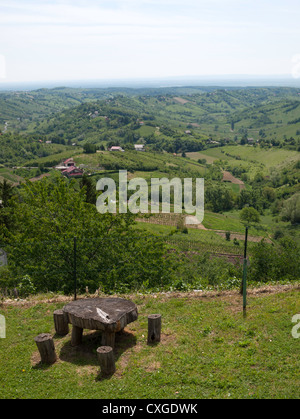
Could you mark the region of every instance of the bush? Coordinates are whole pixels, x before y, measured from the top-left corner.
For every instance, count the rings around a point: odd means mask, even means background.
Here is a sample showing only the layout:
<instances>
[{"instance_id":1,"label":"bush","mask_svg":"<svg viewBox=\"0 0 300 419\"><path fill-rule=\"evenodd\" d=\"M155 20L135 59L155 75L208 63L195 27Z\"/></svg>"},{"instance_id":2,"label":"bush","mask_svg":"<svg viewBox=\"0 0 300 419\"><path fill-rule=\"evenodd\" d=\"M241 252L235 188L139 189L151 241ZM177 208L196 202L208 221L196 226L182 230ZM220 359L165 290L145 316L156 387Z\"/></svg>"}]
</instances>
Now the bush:
<instances>
[{"instance_id":1,"label":"bush","mask_svg":"<svg viewBox=\"0 0 300 419\"><path fill-rule=\"evenodd\" d=\"M16 285L16 283L14 277L7 266L1 266L0 269L0 289L11 289L15 287Z\"/></svg>"},{"instance_id":2,"label":"bush","mask_svg":"<svg viewBox=\"0 0 300 419\"><path fill-rule=\"evenodd\" d=\"M191 271L193 274L193 283L194 287L201 288L212 287L224 289L229 289L238 286L241 280L241 272L240 265L235 265L229 262L224 258L212 256L208 253L206 253L197 258L197 260L194 266L186 265L188 266L186 271L187 277L182 279L184 283L191 283Z\"/></svg>"},{"instance_id":3,"label":"bush","mask_svg":"<svg viewBox=\"0 0 300 419\"><path fill-rule=\"evenodd\" d=\"M284 280L297 280L300 276L300 267L299 263L300 253L300 246L292 239L288 237L280 238L278 245L271 245L263 240L253 248L249 273L249 280L266 282L271 280L275 281Z\"/></svg>"},{"instance_id":4,"label":"bush","mask_svg":"<svg viewBox=\"0 0 300 419\"><path fill-rule=\"evenodd\" d=\"M29 275L25 275L21 280L18 286L19 295L22 297L27 297L32 294L35 294L36 290L31 279Z\"/></svg>"},{"instance_id":5,"label":"bush","mask_svg":"<svg viewBox=\"0 0 300 419\"><path fill-rule=\"evenodd\" d=\"M238 240L236 239L238 238L234 238L233 242L235 246L240 246L240 244Z\"/></svg>"},{"instance_id":6,"label":"bush","mask_svg":"<svg viewBox=\"0 0 300 419\"><path fill-rule=\"evenodd\" d=\"M281 215L283 220L286 221L290 221L292 225L293 224L297 224L300 223L300 193L296 193L283 204L283 207Z\"/></svg>"},{"instance_id":7,"label":"bush","mask_svg":"<svg viewBox=\"0 0 300 419\"><path fill-rule=\"evenodd\" d=\"M284 232L283 234L282 230L278 229L276 230L275 231L273 235L274 240L277 240L284 237Z\"/></svg>"}]
</instances>

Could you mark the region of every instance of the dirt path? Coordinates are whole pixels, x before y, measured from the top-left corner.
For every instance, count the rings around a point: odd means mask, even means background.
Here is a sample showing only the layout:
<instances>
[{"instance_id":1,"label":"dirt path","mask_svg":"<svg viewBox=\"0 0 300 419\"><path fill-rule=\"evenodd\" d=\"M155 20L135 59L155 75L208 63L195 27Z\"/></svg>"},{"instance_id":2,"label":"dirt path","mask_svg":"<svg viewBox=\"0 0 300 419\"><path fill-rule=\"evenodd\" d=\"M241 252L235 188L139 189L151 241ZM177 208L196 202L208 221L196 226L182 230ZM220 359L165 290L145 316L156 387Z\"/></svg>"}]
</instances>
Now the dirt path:
<instances>
[{"instance_id":1,"label":"dirt path","mask_svg":"<svg viewBox=\"0 0 300 419\"><path fill-rule=\"evenodd\" d=\"M45 177L48 177L52 174L48 173L44 173L46 174L42 174L36 177L30 179L31 182L34 182L40 180Z\"/></svg>"},{"instance_id":2,"label":"dirt path","mask_svg":"<svg viewBox=\"0 0 300 419\"><path fill-rule=\"evenodd\" d=\"M175 298L195 298L199 299L206 298L220 298L229 299L233 297L240 299L239 289L234 289L230 290L197 290L185 292L175 291L153 293L144 295L140 293L120 295L121 294L109 295L109 297L119 297L131 299L138 297L139 299L160 298L161 300ZM46 295L43 299L38 294L37 296L33 296L26 299L6 299L0 304L3 306L16 306L31 307L43 303L47 304L62 303L66 304L74 299L72 296L55 295L48 298ZM247 294L254 297L257 296L275 294L292 291L300 291L300 283L298 283L283 285L280 284L276 285L264 285L251 288L251 285L247 289ZM99 294L84 294L77 297L79 298L84 298L99 297ZM101 294L101 298L107 296Z\"/></svg>"},{"instance_id":3,"label":"dirt path","mask_svg":"<svg viewBox=\"0 0 300 419\"><path fill-rule=\"evenodd\" d=\"M259 242L263 239L265 239L266 242L271 243L273 242L268 238L260 236L248 236L248 241L255 242ZM245 235L244 234L236 233L230 233L230 236L231 240L235 238L238 240L243 240L245 239ZM222 230L210 230L213 231L217 234L225 238L226 238L226 231Z\"/></svg>"}]
</instances>

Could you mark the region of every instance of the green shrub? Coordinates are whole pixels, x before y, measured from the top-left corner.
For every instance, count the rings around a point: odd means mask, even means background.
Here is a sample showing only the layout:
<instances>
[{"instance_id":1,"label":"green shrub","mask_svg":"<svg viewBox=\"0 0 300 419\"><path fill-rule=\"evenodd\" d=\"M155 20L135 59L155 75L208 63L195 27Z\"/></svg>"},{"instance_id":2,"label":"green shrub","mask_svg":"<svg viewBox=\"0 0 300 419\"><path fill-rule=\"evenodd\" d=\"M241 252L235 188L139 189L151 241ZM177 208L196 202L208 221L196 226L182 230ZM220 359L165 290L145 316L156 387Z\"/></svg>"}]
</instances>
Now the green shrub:
<instances>
[{"instance_id":1,"label":"green shrub","mask_svg":"<svg viewBox=\"0 0 300 419\"><path fill-rule=\"evenodd\" d=\"M35 294L36 290L31 279L29 275L25 275L21 280L18 285L18 287L19 295L22 297L27 297L32 294Z\"/></svg>"},{"instance_id":2,"label":"green shrub","mask_svg":"<svg viewBox=\"0 0 300 419\"><path fill-rule=\"evenodd\" d=\"M249 273L249 279L255 281L260 281L264 282L272 280L276 281L283 280L294 280L299 279L300 275L299 259L300 257L300 246L292 239L288 237L280 238L276 246L267 243L263 240L253 248Z\"/></svg>"},{"instance_id":3,"label":"green shrub","mask_svg":"<svg viewBox=\"0 0 300 419\"><path fill-rule=\"evenodd\" d=\"M6 289L4 288L10 289L15 287L16 285L15 279L14 277L7 266L1 266L0 269L0 289Z\"/></svg>"}]
</instances>

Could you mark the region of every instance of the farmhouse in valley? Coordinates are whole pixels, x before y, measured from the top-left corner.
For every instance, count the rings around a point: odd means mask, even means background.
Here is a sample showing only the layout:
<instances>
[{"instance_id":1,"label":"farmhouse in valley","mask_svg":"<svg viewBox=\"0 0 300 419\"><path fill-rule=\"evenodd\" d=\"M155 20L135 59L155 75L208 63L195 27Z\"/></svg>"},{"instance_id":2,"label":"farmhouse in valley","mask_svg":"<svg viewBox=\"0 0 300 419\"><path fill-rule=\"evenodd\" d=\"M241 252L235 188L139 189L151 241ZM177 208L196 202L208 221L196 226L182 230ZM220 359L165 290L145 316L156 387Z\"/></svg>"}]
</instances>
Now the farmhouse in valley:
<instances>
[{"instance_id":1,"label":"farmhouse in valley","mask_svg":"<svg viewBox=\"0 0 300 419\"><path fill-rule=\"evenodd\" d=\"M63 171L69 167L76 167L76 166L75 162L73 158L68 158L70 159L67 159L62 162L57 166L56 165L55 169L62 171L61 172Z\"/></svg>"},{"instance_id":2,"label":"farmhouse in valley","mask_svg":"<svg viewBox=\"0 0 300 419\"><path fill-rule=\"evenodd\" d=\"M134 145L136 151L145 151L145 148L143 144L138 144Z\"/></svg>"},{"instance_id":3,"label":"farmhouse in valley","mask_svg":"<svg viewBox=\"0 0 300 419\"><path fill-rule=\"evenodd\" d=\"M63 175L69 178L72 177L79 177L83 176L84 171L76 167L72 166L70 166L61 172Z\"/></svg>"},{"instance_id":4,"label":"farmhouse in valley","mask_svg":"<svg viewBox=\"0 0 300 419\"><path fill-rule=\"evenodd\" d=\"M55 169L59 170L64 176L71 177L80 177L82 176L84 172L79 168L77 168L75 162L73 158L69 158L69 159L64 160L61 164L55 167Z\"/></svg>"},{"instance_id":5,"label":"farmhouse in valley","mask_svg":"<svg viewBox=\"0 0 300 419\"><path fill-rule=\"evenodd\" d=\"M113 146L108 150L112 152L117 151L125 152L123 151L125 151L122 147L118 146Z\"/></svg>"}]
</instances>

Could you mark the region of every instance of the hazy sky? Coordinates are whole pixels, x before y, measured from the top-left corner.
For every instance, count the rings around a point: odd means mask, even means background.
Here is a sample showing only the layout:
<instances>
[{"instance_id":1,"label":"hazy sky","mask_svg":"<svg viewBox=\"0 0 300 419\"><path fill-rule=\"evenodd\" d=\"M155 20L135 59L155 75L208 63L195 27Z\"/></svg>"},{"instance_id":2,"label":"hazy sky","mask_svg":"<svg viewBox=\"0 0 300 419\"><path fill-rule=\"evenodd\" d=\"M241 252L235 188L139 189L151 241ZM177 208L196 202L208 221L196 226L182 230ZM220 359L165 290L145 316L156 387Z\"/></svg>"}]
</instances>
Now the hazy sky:
<instances>
[{"instance_id":1,"label":"hazy sky","mask_svg":"<svg viewBox=\"0 0 300 419\"><path fill-rule=\"evenodd\" d=\"M129 78L150 78L174 76L240 74L300 74L300 0L103 0L0 0L0 83L15 81L63 80Z\"/></svg>"}]
</instances>

